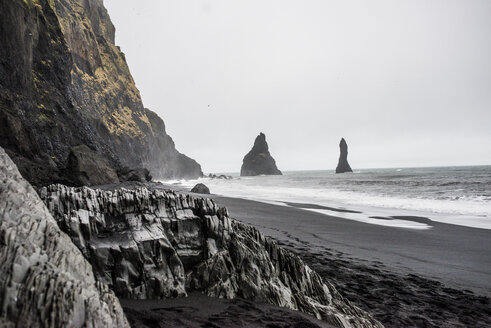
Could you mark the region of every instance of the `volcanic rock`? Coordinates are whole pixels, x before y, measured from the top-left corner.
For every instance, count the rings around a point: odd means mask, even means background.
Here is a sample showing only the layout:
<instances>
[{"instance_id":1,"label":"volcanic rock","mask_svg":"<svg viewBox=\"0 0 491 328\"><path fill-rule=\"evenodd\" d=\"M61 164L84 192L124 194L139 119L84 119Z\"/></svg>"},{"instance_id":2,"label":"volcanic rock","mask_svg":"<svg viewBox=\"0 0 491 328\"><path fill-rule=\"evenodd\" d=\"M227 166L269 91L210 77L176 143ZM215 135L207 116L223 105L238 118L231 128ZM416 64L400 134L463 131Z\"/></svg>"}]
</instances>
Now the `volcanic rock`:
<instances>
[{"instance_id":1,"label":"volcanic rock","mask_svg":"<svg viewBox=\"0 0 491 328\"><path fill-rule=\"evenodd\" d=\"M173 140L166 132L165 124L159 116L143 106L141 97L130 72L123 53L115 44L115 29L101 0L3 0L0 4L0 144L12 158L25 178L35 185L46 185L61 181L61 171L66 168L69 154L73 146L86 145L112 162L123 166L148 168L154 177L163 179L174 178L199 178L202 174L200 164L177 151Z\"/></svg>"},{"instance_id":2,"label":"volcanic rock","mask_svg":"<svg viewBox=\"0 0 491 328\"><path fill-rule=\"evenodd\" d=\"M204 194L210 194L210 191L208 187L202 183L197 183L191 190L191 192L195 193Z\"/></svg>"},{"instance_id":3,"label":"volcanic rock","mask_svg":"<svg viewBox=\"0 0 491 328\"><path fill-rule=\"evenodd\" d=\"M129 327L119 302L112 291L105 285L95 280L91 266L66 234L62 232L46 207L29 183L22 177L14 164L1 147L0 150L0 302L0 327Z\"/></svg>"},{"instance_id":4,"label":"volcanic rock","mask_svg":"<svg viewBox=\"0 0 491 328\"><path fill-rule=\"evenodd\" d=\"M80 145L72 148L68 158L66 171L74 185L82 186L84 185L89 186L94 185L115 184L120 182L117 174L113 166L109 160L94 151L85 145Z\"/></svg>"},{"instance_id":5,"label":"volcanic rock","mask_svg":"<svg viewBox=\"0 0 491 328\"><path fill-rule=\"evenodd\" d=\"M241 176L273 175L282 175L281 171L277 168L276 163L272 156L270 155L265 135L261 132L258 137L256 137L253 147L249 153L244 157L243 162L241 169Z\"/></svg>"},{"instance_id":6,"label":"volcanic rock","mask_svg":"<svg viewBox=\"0 0 491 328\"><path fill-rule=\"evenodd\" d=\"M339 145L340 149L340 155L338 164L336 168L336 173L339 173L352 172L352 170L347 160L348 152L348 147L346 142L344 138L342 138Z\"/></svg>"},{"instance_id":7,"label":"volcanic rock","mask_svg":"<svg viewBox=\"0 0 491 328\"><path fill-rule=\"evenodd\" d=\"M92 264L96 278L113 289L118 296L127 299L154 299L183 296L192 291L199 291L214 297L233 298L237 297L264 302L311 314L336 327L382 327L369 314L354 306L339 294L333 286L304 264L300 258L282 248L255 228L241 223L230 218L225 208L220 208L211 200L178 193L142 188L133 190L119 189L112 191L94 190L86 187L76 188L58 185L41 188L40 194L53 214L62 230L66 232Z\"/></svg>"},{"instance_id":8,"label":"volcanic rock","mask_svg":"<svg viewBox=\"0 0 491 328\"><path fill-rule=\"evenodd\" d=\"M125 167L117 171L118 176L120 181L123 182L129 181L140 182L144 183L152 180L152 176L150 174L149 170L145 168L139 168L131 169L127 167Z\"/></svg>"}]
</instances>

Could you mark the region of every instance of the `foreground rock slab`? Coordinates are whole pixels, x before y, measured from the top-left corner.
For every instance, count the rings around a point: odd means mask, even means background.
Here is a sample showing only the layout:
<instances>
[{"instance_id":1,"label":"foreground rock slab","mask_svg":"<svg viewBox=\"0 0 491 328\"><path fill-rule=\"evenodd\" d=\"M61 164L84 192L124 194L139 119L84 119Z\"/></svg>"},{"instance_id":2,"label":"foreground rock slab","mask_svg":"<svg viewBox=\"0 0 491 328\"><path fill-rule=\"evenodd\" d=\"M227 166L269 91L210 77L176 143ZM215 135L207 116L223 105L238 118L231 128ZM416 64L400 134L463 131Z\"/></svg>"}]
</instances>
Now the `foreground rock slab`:
<instances>
[{"instance_id":1,"label":"foreground rock slab","mask_svg":"<svg viewBox=\"0 0 491 328\"><path fill-rule=\"evenodd\" d=\"M22 177L14 164L1 147L0 150L0 327L129 327L119 302L112 291L105 285L95 280L91 266L66 234L60 230L52 216L29 183Z\"/></svg>"},{"instance_id":2,"label":"foreground rock slab","mask_svg":"<svg viewBox=\"0 0 491 328\"><path fill-rule=\"evenodd\" d=\"M122 189L111 191L94 190L86 187L74 188L58 185L52 185L41 190L41 196L54 216L62 230L66 232L92 264L97 279L111 287L120 298L131 299L157 299L187 295L190 291L198 291L210 296L232 299L237 297L284 307L313 315L336 327L382 327L369 314L354 306L337 292L335 288L302 262L300 258L287 251L252 227L231 219L225 208L220 208L210 199L197 198L187 195L159 190L150 191L144 188L132 190Z\"/></svg>"}]
</instances>

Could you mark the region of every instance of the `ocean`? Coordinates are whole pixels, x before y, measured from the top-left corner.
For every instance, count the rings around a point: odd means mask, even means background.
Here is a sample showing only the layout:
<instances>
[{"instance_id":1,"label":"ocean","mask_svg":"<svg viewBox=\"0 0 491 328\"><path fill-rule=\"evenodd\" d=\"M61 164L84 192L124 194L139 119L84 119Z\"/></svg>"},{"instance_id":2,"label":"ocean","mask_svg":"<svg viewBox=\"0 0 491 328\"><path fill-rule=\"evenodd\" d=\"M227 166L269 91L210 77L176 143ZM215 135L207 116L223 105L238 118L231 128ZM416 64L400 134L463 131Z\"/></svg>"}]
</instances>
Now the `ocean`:
<instances>
[{"instance_id":1,"label":"ocean","mask_svg":"<svg viewBox=\"0 0 491 328\"><path fill-rule=\"evenodd\" d=\"M432 221L486 229L491 229L491 166L466 166L461 167L396 168L390 169L363 169L344 174L335 174L333 170L317 171L287 171L281 176L240 177L238 173L230 174L234 178L229 180L204 178L196 180L166 181L191 189L196 183L201 182L208 186L213 194L242 198L281 205L301 207L309 210L367 223L401 228L418 229L430 229Z\"/></svg>"}]
</instances>

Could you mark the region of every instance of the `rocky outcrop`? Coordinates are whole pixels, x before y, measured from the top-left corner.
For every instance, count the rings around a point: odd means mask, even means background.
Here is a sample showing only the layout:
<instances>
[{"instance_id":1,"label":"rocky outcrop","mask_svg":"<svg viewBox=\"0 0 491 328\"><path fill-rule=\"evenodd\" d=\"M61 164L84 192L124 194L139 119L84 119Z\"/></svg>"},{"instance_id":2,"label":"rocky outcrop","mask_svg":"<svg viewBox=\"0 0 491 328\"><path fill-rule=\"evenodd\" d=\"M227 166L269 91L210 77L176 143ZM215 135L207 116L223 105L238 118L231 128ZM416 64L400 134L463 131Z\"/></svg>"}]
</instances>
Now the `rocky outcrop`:
<instances>
[{"instance_id":1,"label":"rocky outcrop","mask_svg":"<svg viewBox=\"0 0 491 328\"><path fill-rule=\"evenodd\" d=\"M53 214L62 230L66 232L92 264L97 279L112 288L118 296L129 299L150 299L183 296L192 291L201 291L210 296L229 298L239 297L268 303L302 311L316 316L337 327L382 327L373 318L344 299L331 284L325 282L296 256L280 247L253 227L242 224L230 218L225 208L220 208L211 200L160 190L150 191L144 188L134 190L120 189L113 191L94 190L86 187L74 188L58 185L52 185L41 190L41 196Z\"/></svg>"},{"instance_id":2,"label":"rocky outcrop","mask_svg":"<svg viewBox=\"0 0 491 328\"><path fill-rule=\"evenodd\" d=\"M166 132L164 123L158 115L143 107L141 97L128 68L124 55L114 43L115 29L101 0L2 0L0 5L0 144L18 166L23 176L36 185L46 185L55 182L71 182L64 175L69 153L74 146L85 145L111 162L114 170L126 166L132 168L147 167L155 178L198 178L202 173L199 164L176 150L173 140Z\"/></svg>"},{"instance_id":3,"label":"rocky outcrop","mask_svg":"<svg viewBox=\"0 0 491 328\"><path fill-rule=\"evenodd\" d=\"M253 147L249 153L244 157L243 162L241 169L241 176L273 175L282 175L281 171L277 167L275 161L269 152L269 148L264 134L260 133L258 137L256 137Z\"/></svg>"},{"instance_id":4,"label":"rocky outcrop","mask_svg":"<svg viewBox=\"0 0 491 328\"><path fill-rule=\"evenodd\" d=\"M348 147L346 142L344 138L342 138L339 145L340 149L340 155L337 167L336 168L336 173L341 173L352 172L352 170L347 160L348 152Z\"/></svg>"},{"instance_id":5,"label":"rocky outcrop","mask_svg":"<svg viewBox=\"0 0 491 328\"><path fill-rule=\"evenodd\" d=\"M67 178L75 185L81 186L86 185L95 185L116 184L120 182L117 174L109 160L95 152L85 145L80 145L72 148L72 149L68 157L66 172Z\"/></svg>"},{"instance_id":6,"label":"rocky outcrop","mask_svg":"<svg viewBox=\"0 0 491 328\"><path fill-rule=\"evenodd\" d=\"M124 167L117 172L119 179L124 182L127 181L141 182L144 183L152 180L152 176L150 174L149 170L145 168L141 168L131 169L127 167Z\"/></svg>"},{"instance_id":7,"label":"rocky outcrop","mask_svg":"<svg viewBox=\"0 0 491 328\"><path fill-rule=\"evenodd\" d=\"M192 193L205 194L210 194L210 190L207 186L202 183L199 183L195 185L191 190Z\"/></svg>"},{"instance_id":8,"label":"rocky outcrop","mask_svg":"<svg viewBox=\"0 0 491 328\"><path fill-rule=\"evenodd\" d=\"M34 190L22 177L14 164L1 147L0 150L0 314L0 327L129 327L118 300L107 286L95 280L91 266L66 234L60 230L56 222Z\"/></svg>"}]
</instances>

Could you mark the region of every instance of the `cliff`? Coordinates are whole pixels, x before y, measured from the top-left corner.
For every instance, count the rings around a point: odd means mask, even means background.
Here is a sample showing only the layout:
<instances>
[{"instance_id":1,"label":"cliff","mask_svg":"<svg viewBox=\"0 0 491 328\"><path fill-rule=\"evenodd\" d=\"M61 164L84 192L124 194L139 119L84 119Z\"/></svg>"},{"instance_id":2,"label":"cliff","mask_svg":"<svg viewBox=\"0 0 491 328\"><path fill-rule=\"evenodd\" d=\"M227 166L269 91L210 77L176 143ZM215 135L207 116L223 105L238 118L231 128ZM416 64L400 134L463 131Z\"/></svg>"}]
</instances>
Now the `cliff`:
<instances>
[{"instance_id":1,"label":"cliff","mask_svg":"<svg viewBox=\"0 0 491 328\"><path fill-rule=\"evenodd\" d=\"M241 176L273 175L282 175L281 171L277 168L276 163L269 151L269 148L264 134L260 133L256 138L253 147L245 157L244 156L243 163L241 169Z\"/></svg>"},{"instance_id":2,"label":"cliff","mask_svg":"<svg viewBox=\"0 0 491 328\"><path fill-rule=\"evenodd\" d=\"M352 170L347 160L348 152L348 147L346 142L344 138L342 138L339 145L340 149L340 155L337 167L336 168L336 173L341 173L352 172Z\"/></svg>"},{"instance_id":3,"label":"cliff","mask_svg":"<svg viewBox=\"0 0 491 328\"><path fill-rule=\"evenodd\" d=\"M176 150L173 140L166 132L164 123L158 115L143 106L141 98L129 70L124 55L114 43L115 29L101 0L0 0L0 143L18 166L23 176L36 185L46 185L58 181L67 182L66 167L68 156L73 146L85 145L111 162L115 170L125 167L147 167L154 178L189 177L195 178L202 174L199 164Z\"/></svg>"},{"instance_id":4,"label":"cliff","mask_svg":"<svg viewBox=\"0 0 491 328\"><path fill-rule=\"evenodd\" d=\"M0 327L130 327L117 298L108 286L96 281L91 266L66 234L61 231L49 211L31 186L20 174L15 165L0 146L0 262Z\"/></svg>"},{"instance_id":5,"label":"cliff","mask_svg":"<svg viewBox=\"0 0 491 328\"><path fill-rule=\"evenodd\" d=\"M74 188L61 185L52 185L41 189L41 196L59 224L91 263L97 279L112 288L118 296L127 299L154 299L183 296L192 291L200 291L210 296L229 298L239 297L297 310L313 315L336 327L382 327L369 314L354 306L339 294L333 286L304 264L300 258L280 247L253 227L240 223L229 217L226 209L218 207L212 200L161 190L150 191L144 188L133 190L121 189L113 191L94 190L86 187Z\"/></svg>"}]
</instances>

